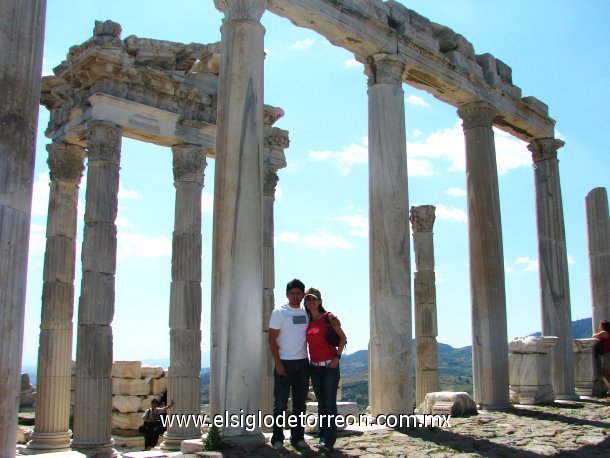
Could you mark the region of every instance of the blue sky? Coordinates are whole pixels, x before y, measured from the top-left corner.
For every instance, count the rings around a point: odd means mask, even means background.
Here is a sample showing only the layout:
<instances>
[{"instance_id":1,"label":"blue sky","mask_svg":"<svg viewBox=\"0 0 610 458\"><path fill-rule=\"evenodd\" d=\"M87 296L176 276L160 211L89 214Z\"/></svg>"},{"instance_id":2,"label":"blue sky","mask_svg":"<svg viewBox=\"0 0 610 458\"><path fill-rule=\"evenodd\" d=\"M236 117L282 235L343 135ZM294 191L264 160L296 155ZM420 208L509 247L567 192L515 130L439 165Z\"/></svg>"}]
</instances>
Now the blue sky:
<instances>
[{"instance_id":1,"label":"blue sky","mask_svg":"<svg viewBox=\"0 0 610 458\"><path fill-rule=\"evenodd\" d=\"M286 151L288 168L281 170L275 207L276 303L283 304L285 285L294 276L321 290L326 307L340 316L349 341L348 352L367 348L369 329L368 244L367 98L364 71L349 52L332 46L322 37L266 12L262 22L266 29L265 103L282 107L287 114L275 125L290 131L291 145ZM610 4L604 0L581 2L540 0L492 2L482 0L402 1L402 3L433 21L450 27L473 43L476 54L489 52L512 67L514 84L522 88L524 96L533 95L548 104L560 138L567 143L559 152L569 263L573 320L591 316L591 306L584 198L591 188L610 185L607 124L610 119L610 60L608 56ZM116 280L116 305L113 325L115 360L161 358L169 356L169 294L174 195L170 149L123 139L118 225L119 249ZM458 347L470 345L470 309L463 134L454 108L404 84L410 205L436 204L435 244L439 341ZM66 57L69 47L90 38L95 20L111 19L122 24L124 38L129 35L182 42L210 43L220 40L221 14L215 10L212 0L86 1L50 0L47 12L44 69L46 75ZM497 130L496 136L506 272L508 336L522 336L540 329L540 318L534 188L530 156L523 143ZM36 162L23 361L25 365L35 364L38 343L48 185L44 131L49 113L41 106ZM203 202L203 352L209 352L212 212L214 161L207 166ZM80 286L80 250L85 192L81 185L78 234L75 324Z\"/></svg>"}]
</instances>

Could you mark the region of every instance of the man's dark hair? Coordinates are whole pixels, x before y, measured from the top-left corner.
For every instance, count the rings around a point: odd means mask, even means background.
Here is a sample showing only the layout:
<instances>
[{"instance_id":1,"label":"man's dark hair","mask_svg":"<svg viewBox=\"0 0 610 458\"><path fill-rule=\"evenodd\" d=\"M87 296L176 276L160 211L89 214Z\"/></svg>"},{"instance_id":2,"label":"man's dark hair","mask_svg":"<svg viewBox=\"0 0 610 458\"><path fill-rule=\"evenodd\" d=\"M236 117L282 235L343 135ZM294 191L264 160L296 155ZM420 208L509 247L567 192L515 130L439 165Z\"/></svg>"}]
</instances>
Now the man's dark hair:
<instances>
[{"instance_id":1,"label":"man's dark hair","mask_svg":"<svg viewBox=\"0 0 610 458\"><path fill-rule=\"evenodd\" d=\"M294 288L298 288L299 289L304 293L305 289L305 286L303 282L298 279L294 279L289 282L288 283L286 287L286 294L290 290Z\"/></svg>"},{"instance_id":2,"label":"man's dark hair","mask_svg":"<svg viewBox=\"0 0 610 458\"><path fill-rule=\"evenodd\" d=\"M610 321L602 321L600 324L603 330L610 333Z\"/></svg>"}]
</instances>

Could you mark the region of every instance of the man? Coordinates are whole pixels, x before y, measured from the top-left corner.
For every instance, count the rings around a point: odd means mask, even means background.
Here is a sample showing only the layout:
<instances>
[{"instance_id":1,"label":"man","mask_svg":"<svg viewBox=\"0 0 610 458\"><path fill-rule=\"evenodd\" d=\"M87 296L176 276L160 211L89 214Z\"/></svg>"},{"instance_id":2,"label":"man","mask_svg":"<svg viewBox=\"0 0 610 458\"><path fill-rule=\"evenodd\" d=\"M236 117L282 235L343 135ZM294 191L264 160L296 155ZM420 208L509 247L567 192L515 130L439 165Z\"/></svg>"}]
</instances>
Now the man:
<instances>
[{"instance_id":1,"label":"man","mask_svg":"<svg viewBox=\"0 0 610 458\"><path fill-rule=\"evenodd\" d=\"M282 449L284 438L283 428L277 425L277 419L286 411L288 398L292 390L292 399L293 413L298 419L300 414L305 412L305 407L309 384L309 367L306 342L306 333L308 322L308 317L304 308L300 305L304 295L305 285L298 278L287 283L286 292L288 303L273 310L269 325L269 347L275 362L274 381L274 399L273 414L276 419L271 440L272 446L276 449ZM296 448L303 448L307 447L304 437L304 429L299 420L299 425L291 428L290 444Z\"/></svg>"}]
</instances>

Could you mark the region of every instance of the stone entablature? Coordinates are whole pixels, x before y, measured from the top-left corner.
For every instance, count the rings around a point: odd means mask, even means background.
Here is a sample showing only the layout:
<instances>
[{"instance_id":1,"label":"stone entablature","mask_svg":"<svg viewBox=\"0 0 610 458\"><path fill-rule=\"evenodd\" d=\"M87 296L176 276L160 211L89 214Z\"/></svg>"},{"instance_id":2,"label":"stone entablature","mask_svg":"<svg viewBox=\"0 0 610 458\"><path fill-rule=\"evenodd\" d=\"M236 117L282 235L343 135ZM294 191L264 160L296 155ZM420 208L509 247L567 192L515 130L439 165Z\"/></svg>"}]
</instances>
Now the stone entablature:
<instances>
[{"instance_id":1,"label":"stone entablature","mask_svg":"<svg viewBox=\"0 0 610 458\"><path fill-rule=\"evenodd\" d=\"M332 43L354 53L356 59L365 63L369 57L379 53L396 54L406 67L402 76L403 82L430 93L439 99L456 107L475 101L484 101L499 110L493 124L525 141L541 138L553 137L555 121L549 117L547 105L533 97L522 97L522 90L512 83L512 68L490 54L476 54L473 45L462 36L451 29L433 22L393 0L267 0L267 9L280 16L287 18L298 26L314 30L324 36Z\"/></svg>"}]
</instances>

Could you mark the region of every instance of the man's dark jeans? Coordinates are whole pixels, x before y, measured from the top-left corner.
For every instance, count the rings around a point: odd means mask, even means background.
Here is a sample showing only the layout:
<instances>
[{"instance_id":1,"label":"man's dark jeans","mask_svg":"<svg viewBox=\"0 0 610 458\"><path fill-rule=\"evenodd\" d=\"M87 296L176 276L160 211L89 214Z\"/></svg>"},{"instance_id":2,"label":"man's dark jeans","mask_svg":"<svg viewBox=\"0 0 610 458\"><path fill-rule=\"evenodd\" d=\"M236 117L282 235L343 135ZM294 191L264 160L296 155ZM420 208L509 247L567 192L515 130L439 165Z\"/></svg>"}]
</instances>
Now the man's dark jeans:
<instances>
[{"instance_id":1,"label":"man's dark jeans","mask_svg":"<svg viewBox=\"0 0 610 458\"><path fill-rule=\"evenodd\" d=\"M336 419L337 413L337 404L336 399L340 375L339 365L338 368L320 367L311 364L311 378L313 387L318 403L319 435L320 444L324 444L328 447L333 447L336 441L337 433Z\"/></svg>"},{"instance_id":2,"label":"man's dark jeans","mask_svg":"<svg viewBox=\"0 0 610 458\"><path fill-rule=\"evenodd\" d=\"M304 439L304 428L301 424L299 415L305 412L305 407L309 386L309 363L308 359L302 359L300 360L281 360L287 375L280 377L274 370L274 401L273 414L276 419L273 427L272 444L284 440L283 428L277 425L277 419L286 411L288 399L292 389L292 402L293 414L299 418L298 426L291 428L291 437L290 441L292 445L296 445L300 440Z\"/></svg>"}]
</instances>

